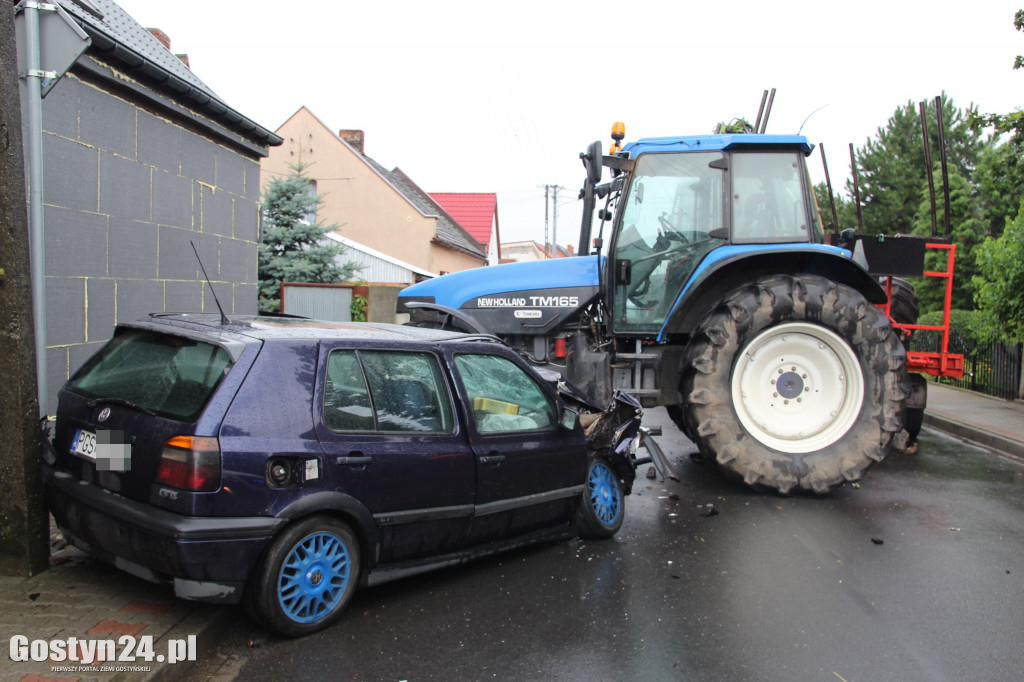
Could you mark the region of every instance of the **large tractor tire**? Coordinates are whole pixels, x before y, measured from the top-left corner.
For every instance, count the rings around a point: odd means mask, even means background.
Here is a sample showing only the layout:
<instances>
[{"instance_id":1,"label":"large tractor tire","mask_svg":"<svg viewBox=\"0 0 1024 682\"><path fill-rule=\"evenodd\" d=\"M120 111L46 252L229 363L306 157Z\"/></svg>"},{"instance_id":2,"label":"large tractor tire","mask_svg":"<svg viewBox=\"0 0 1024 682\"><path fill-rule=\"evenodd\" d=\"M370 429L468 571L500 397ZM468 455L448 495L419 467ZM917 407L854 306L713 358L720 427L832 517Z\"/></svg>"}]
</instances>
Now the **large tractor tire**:
<instances>
[{"instance_id":1,"label":"large tractor tire","mask_svg":"<svg viewBox=\"0 0 1024 682\"><path fill-rule=\"evenodd\" d=\"M890 315L893 321L899 324L917 324L919 315L918 299L914 287L908 280L893 276ZM906 407L906 419L905 428L907 435L905 451L909 453L916 451L916 441L922 427L925 407ZM925 398L917 400L920 403L926 402L927 383L923 376L915 374L910 377L913 390L923 392ZM908 335L903 335L902 340L905 347L909 350L910 340Z\"/></svg>"},{"instance_id":2,"label":"large tractor tire","mask_svg":"<svg viewBox=\"0 0 1024 682\"><path fill-rule=\"evenodd\" d=\"M909 392L905 350L884 314L855 290L817 275L770 276L730 292L699 324L684 355L681 372L682 419L684 430L707 460L740 477L750 486L771 488L783 493L803 489L823 494L841 483L857 481L874 462L882 460L890 451L894 437L903 427L905 402Z\"/></svg>"}]
</instances>

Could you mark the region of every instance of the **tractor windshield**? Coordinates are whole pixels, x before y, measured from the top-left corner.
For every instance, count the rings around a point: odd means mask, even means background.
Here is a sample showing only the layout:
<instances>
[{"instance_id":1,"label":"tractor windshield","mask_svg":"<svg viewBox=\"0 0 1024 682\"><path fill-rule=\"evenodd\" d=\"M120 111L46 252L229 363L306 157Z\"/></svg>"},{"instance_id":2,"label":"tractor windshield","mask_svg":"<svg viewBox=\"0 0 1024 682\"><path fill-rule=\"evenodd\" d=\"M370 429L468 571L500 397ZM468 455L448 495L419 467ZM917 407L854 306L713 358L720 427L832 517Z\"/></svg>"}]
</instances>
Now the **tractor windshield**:
<instances>
[{"instance_id":1,"label":"tractor windshield","mask_svg":"<svg viewBox=\"0 0 1024 682\"><path fill-rule=\"evenodd\" d=\"M637 159L630 188L621 209L622 220L615 247L615 328L619 331L646 333L659 331L679 291L704 254L723 242L725 222L724 216L725 158L722 152L644 154ZM718 229L716 238L709 234Z\"/></svg>"}]
</instances>

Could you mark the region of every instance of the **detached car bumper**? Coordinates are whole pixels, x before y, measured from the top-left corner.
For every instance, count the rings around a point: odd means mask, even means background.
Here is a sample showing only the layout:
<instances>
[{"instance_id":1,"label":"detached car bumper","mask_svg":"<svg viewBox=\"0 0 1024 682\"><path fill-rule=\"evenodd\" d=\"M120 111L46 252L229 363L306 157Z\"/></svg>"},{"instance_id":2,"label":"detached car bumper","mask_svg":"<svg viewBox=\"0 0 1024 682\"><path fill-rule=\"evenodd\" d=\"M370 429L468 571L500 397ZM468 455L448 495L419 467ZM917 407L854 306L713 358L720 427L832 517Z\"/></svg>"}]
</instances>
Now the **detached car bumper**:
<instances>
[{"instance_id":1,"label":"detached car bumper","mask_svg":"<svg viewBox=\"0 0 1024 682\"><path fill-rule=\"evenodd\" d=\"M151 582L173 583L176 596L184 599L222 603L240 602L247 578L272 536L288 519L269 517L190 517L154 508L148 504L140 503L79 479L67 472L44 463L43 474L46 503L69 541L87 551L94 557Z\"/></svg>"}]
</instances>

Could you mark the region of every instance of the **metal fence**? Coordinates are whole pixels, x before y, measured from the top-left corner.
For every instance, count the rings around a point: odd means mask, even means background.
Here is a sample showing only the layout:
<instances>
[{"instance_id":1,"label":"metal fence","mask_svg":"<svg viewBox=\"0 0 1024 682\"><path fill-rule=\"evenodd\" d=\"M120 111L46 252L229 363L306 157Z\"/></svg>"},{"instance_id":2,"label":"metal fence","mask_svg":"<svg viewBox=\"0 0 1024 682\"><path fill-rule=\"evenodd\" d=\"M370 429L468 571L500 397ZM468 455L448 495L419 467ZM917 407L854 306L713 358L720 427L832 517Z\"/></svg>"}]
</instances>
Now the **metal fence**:
<instances>
[{"instance_id":1,"label":"metal fence","mask_svg":"<svg viewBox=\"0 0 1024 682\"><path fill-rule=\"evenodd\" d=\"M1006 399L1017 399L1021 384L1022 360L1022 345L997 342L982 343L956 327L950 327L949 352L964 355L964 377L959 379L945 378L941 381L955 386ZM929 352L940 352L940 332L918 329L912 336L910 350Z\"/></svg>"}]
</instances>

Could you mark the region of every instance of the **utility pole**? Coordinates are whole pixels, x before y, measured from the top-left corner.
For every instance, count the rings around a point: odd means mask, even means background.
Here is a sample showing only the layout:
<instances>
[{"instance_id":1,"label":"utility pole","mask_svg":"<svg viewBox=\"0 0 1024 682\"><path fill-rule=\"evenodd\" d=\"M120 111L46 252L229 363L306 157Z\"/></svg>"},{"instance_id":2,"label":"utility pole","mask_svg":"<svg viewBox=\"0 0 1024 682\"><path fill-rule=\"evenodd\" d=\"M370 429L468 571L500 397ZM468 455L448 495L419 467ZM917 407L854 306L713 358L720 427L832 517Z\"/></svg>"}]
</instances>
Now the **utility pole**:
<instances>
[{"instance_id":1,"label":"utility pole","mask_svg":"<svg viewBox=\"0 0 1024 682\"><path fill-rule=\"evenodd\" d=\"M545 195L545 208L544 231L544 246L546 253L550 254L550 244L548 240L549 236L549 195L550 185L544 185Z\"/></svg>"},{"instance_id":2,"label":"utility pole","mask_svg":"<svg viewBox=\"0 0 1024 682\"><path fill-rule=\"evenodd\" d=\"M563 186L544 184L545 196L544 248L547 254L548 258L558 258L557 232L557 210L558 192L565 189ZM552 218L552 224L551 239L549 242L549 214ZM549 213L549 200L551 208Z\"/></svg>"},{"instance_id":3,"label":"utility pole","mask_svg":"<svg viewBox=\"0 0 1024 682\"><path fill-rule=\"evenodd\" d=\"M552 242L554 258L559 258L557 239L557 219L558 193L560 189L564 189L565 188L554 184L552 187L553 192L552 207L553 216L552 227Z\"/></svg>"},{"instance_id":4,"label":"utility pole","mask_svg":"<svg viewBox=\"0 0 1024 682\"><path fill-rule=\"evenodd\" d=\"M5 481L0 496L0 574L26 576L45 569L48 561L48 520L40 480L41 431L39 424L40 407L36 378L36 352L30 282L29 234L25 188L25 174L15 32L14 7L3 2L0 6L0 355L4 360L0 365L0 427L5 435L0 440L0 467Z\"/></svg>"}]
</instances>

